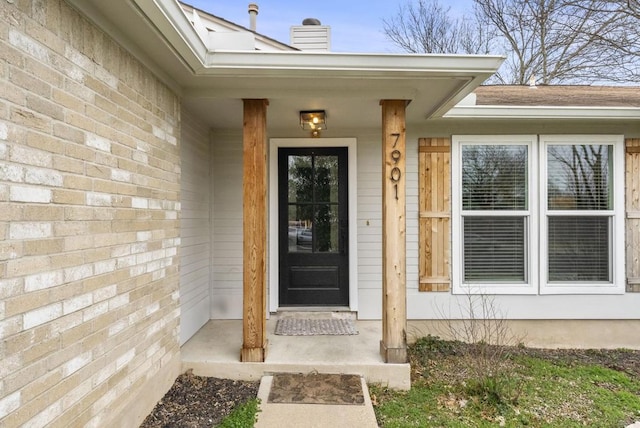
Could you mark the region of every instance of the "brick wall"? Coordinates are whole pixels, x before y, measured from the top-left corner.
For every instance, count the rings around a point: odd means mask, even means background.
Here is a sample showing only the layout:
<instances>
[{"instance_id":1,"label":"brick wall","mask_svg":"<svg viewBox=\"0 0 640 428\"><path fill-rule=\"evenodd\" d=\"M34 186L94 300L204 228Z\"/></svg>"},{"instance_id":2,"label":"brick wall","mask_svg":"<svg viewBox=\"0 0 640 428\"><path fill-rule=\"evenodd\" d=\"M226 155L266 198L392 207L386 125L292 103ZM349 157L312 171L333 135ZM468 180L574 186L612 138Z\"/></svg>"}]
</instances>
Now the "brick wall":
<instances>
[{"instance_id":1,"label":"brick wall","mask_svg":"<svg viewBox=\"0 0 640 428\"><path fill-rule=\"evenodd\" d=\"M147 409L129 410L140 394L155 403L179 371L178 320L178 274L180 163L178 142L180 109L177 97L130 54L61 0L0 0L0 225L0 426L44 426L115 426L117 417L139 419ZM140 420L128 420L127 425L134 425Z\"/></svg>"}]
</instances>

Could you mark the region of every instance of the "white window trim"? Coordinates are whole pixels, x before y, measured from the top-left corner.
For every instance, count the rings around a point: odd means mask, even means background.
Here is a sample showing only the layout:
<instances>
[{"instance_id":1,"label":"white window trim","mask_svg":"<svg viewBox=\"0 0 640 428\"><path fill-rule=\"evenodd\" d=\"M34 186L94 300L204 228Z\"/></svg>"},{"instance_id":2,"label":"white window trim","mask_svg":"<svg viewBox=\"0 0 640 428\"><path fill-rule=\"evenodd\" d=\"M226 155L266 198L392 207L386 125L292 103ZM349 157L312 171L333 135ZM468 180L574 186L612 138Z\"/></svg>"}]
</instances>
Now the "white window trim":
<instances>
[{"instance_id":1,"label":"white window trim","mask_svg":"<svg viewBox=\"0 0 640 428\"><path fill-rule=\"evenodd\" d=\"M481 293L494 294L538 294L538 229L536 208L538 203L537 184L534 173L537 169L537 155L534 150L537 139L537 135L460 135L452 137L452 259L452 290L453 294L477 294ZM526 145L528 149L528 211L488 211L481 214L498 215L521 215L525 212L528 217L526 228L525 245L528 280L526 283L462 283L463 273L462 216L461 183L462 179L462 145L488 145L490 144L507 145Z\"/></svg>"},{"instance_id":2,"label":"white window trim","mask_svg":"<svg viewBox=\"0 0 640 428\"><path fill-rule=\"evenodd\" d=\"M620 135L541 135L539 145L540 173L539 177L541 190L539 203L540 211L540 264L542 268L540 272L540 294L625 294L625 255L624 248L625 244L624 209L625 200L624 185L624 136ZM561 144L573 145L578 144L596 144L613 146L613 179L612 183L613 199L613 209L594 213L612 216L612 226L610 239L611 261L611 282L575 283L548 283L548 275L547 202L547 146ZM590 215L587 211L581 215ZM554 212L559 215L563 212Z\"/></svg>"}]
</instances>

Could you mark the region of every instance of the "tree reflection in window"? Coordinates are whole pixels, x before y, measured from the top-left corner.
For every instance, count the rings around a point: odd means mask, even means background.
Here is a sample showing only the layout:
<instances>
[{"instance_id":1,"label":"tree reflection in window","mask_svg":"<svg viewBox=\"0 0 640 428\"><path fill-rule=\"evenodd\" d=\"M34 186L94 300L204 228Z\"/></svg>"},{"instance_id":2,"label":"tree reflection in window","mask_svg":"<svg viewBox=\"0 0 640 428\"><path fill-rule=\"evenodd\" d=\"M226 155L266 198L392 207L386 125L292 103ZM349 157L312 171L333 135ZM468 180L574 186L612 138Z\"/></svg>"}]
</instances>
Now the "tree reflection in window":
<instances>
[{"instance_id":1,"label":"tree reflection in window","mask_svg":"<svg viewBox=\"0 0 640 428\"><path fill-rule=\"evenodd\" d=\"M549 145L548 150L548 206L550 210L610 210L612 205L610 175L612 158L611 154L613 147L609 145Z\"/></svg>"},{"instance_id":2,"label":"tree reflection in window","mask_svg":"<svg viewBox=\"0 0 640 428\"><path fill-rule=\"evenodd\" d=\"M613 205L611 187L612 155L613 145L572 145L547 145L548 261L548 281L555 282L611 281L611 257L610 242L611 214L603 211L610 210Z\"/></svg>"},{"instance_id":3,"label":"tree reflection in window","mask_svg":"<svg viewBox=\"0 0 640 428\"><path fill-rule=\"evenodd\" d=\"M290 155L288 161L289 168L288 177L289 234L290 238L289 250L295 252L337 252L339 247L338 198L338 156L304 155Z\"/></svg>"},{"instance_id":4,"label":"tree reflection in window","mask_svg":"<svg viewBox=\"0 0 640 428\"><path fill-rule=\"evenodd\" d=\"M527 147L516 145L474 145L463 147L462 156L462 201L464 210L527 210Z\"/></svg>"}]
</instances>

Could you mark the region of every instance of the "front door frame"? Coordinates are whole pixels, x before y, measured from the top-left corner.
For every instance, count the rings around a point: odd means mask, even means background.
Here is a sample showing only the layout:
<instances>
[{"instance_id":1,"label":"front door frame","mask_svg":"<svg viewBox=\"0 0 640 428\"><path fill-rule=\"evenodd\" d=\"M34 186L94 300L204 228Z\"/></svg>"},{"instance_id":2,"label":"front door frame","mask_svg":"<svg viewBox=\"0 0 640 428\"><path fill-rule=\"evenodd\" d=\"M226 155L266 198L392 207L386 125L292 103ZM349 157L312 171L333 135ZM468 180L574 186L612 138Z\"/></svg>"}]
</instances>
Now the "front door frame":
<instances>
[{"instance_id":1,"label":"front door frame","mask_svg":"<svg viewBox=\"0 0 640 428\"><path fill-rule=\"evenodd\" d=\"M269 233L268 237L269 245L269 282L268 286L269 302L269 312L276 312L279 308L279 262L278 239L278 183L278 148L321 147L347 147L348 169L349 247L349 310L354 312L358 310L357 250L357 138L272 138L269 142Z\"/></svg>"}]
</instances>

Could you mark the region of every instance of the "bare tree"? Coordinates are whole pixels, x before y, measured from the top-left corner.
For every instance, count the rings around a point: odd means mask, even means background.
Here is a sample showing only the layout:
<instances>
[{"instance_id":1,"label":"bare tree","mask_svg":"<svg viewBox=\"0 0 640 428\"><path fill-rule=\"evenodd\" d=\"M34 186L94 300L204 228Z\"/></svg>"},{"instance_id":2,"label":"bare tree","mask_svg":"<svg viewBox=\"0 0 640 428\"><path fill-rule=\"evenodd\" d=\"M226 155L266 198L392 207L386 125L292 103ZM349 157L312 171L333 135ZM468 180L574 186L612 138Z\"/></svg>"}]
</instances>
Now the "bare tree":
<instances>
[{"instance_id":1,"label":"bare tree","mask_svg":"<svg viewBox=\"0 0 640 428\"><path fill-rule=\"evenodd\" d=\"M618 58L618 70L614 72L614 77L623 76L629 76L631 81L640 82L640 0L609 0L597 1L567 0L567 4L572 8L588 13L601 23L607 19L613 19L613 24L608 27L608 31L597 31L597 27L591 28L585 28L585 33L599 46L616 54ZM617 78L613 80L621 80Z\"/></svg>"},{"instance_id":2,"label":"bare tree","mask_svg":"<svg viewBox=\"0 0 640 428\"><path fill-rule=\"evenodd\" d=\"M403 49L411 52L440 53L503 53L508 58L493 79L496 83L526 84L532 79L544 84L611 82L640 81L640 12L637 0L474 0L474 17L453 19L449 8L445 9L435 0L419 0L415 5L410 3L401 8L398 17L385 22L384 31L387 37Z\"/></svg>"},{"instance_id":3,"label":"bare tree","mask_svg":"<svg viewBox=\"0 0 640 428\"><path fill-rule=\"evenodd\" d=\"M623 13L616 1L598 0L474 0L477 18L495 27L501 35L508 58L498 76L506 83L523 84L534 78L544 84L557 83L588 83L604 81L629 81L634 75L633 68L638 66L638 57L633 58L627 47L638 37L637 19Z\"/></svg>"},{"instance_id":4,"label":"bare tree","mask_svg":"<svg viewBox=\"0 0 640 428\"><path fill-rule=\"evenodd\" d=\"M408 2L404 5L400 5L396 16L389 19L383 19L383 30L387 38L405 51L413 53L451 53L484 54L489 53L491 36L484 27L478 26L476 20L468 18L454 18L451 13L451 8L442 6L438 0L418 0L414 3Z\"/></svg>"}]
</instances>

